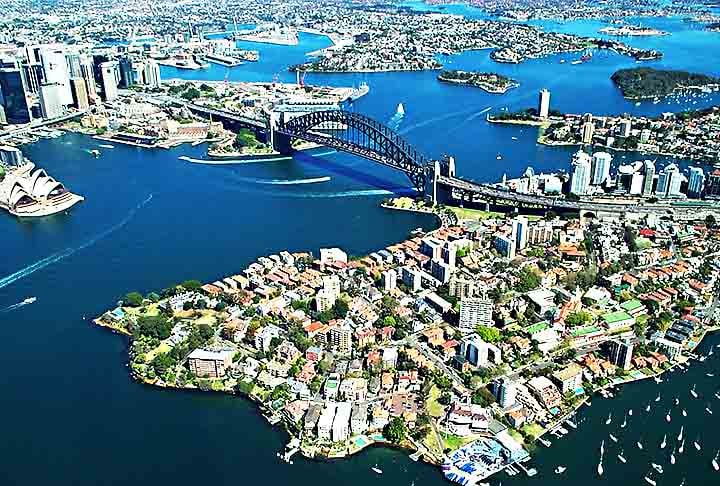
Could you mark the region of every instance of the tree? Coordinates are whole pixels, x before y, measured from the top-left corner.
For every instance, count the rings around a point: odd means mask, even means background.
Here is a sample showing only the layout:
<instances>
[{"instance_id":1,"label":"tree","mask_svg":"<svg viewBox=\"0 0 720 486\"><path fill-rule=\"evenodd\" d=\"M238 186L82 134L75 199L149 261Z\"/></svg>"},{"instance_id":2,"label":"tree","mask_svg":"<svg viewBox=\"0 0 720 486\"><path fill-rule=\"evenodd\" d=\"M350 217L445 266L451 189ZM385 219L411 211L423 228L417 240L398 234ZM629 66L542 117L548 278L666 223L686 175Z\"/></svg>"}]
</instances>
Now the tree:
<instances>
[{"instance_id":1,"label":"tree","mask_svg":"<svg viewBox=\"0 0 720 486\"><path fill-rule=\"evenodd\" d=\"M150 364L154 370L157 376L163 377L165 373L176 365L175 361L171 355L167 353L159 353L153 359Z\"/></svg>"},{"instance_id":2,"label":"tree","mask_svg":"<svg viewBox=\"0 0 720 486\"><path fill-rule=\"evenodd\" d=\"M185 99L189 101L191 101L201 96L201 92L196 88L192 86L191 86L183 92L180 96Z\"/></svg>"},{"instance_id":3,"label":"tree","mask_svg":"<svg viewBox=\"0 0 720 486\"><path fill-rule=\"evenodd\" d=\"M347 315L349 311L349 307L347 302L344 299L338 298L333 306L333 311L335 318L340 319L344 319Z\"/></svg>"},{"instance_id":4,"label":"tree","mask_svg":"<svg viewBox=\"0 0 720 486\"><path fill-rule=\"evenodd\" d=\"M408 433L408 429L406 424L404 420L400 417L393 417L390 421L386 426L383 432L384 437L394 444L399 444L404 441Z\"/></svg>"},{"instance_id":5,"label":"tree","mask_svg":"<svg viewBox=\"0 0 720 486\"><path fill-rule=\"evenodd\" d=\"M495 343L501 340L501 335L500 331L496 328L488 326L483 325L479 325L476 327L476 331L481 339L485 342L490 343Z\"/></svg>"},{"instance_id":6,"label":"tree","mask_svg":"<svg viewBox=\"0 0 720 486\"><path fill-rule=\"evenodd\" d=\"M130 307L138 307L142 304L143 300L143 296L138 292L130 292L125 295L123 302L124 305Z\"/></svg>"},{"instance_id":7,"label":"tree","mask_svg":"<svg viewBox=\"0 0 720 486\"><path fill-rule=\"evenodd\" d=\"M528 267L523 267L525 268L521 269L518 275L518 281L516 285L516 290L519 292L527 292L536 288L540 285L540 278L536 272L532 269Z\"/></svg>"},{"instance_id":8,"label":"tree","mask_svg":"<svg viewBox=\"0 0 720 486\"><path fill-rule=\"evenodd\" d=\"M386 316L383 320L383 324L384 326L395 327L397 323L394 317L392 316Z\"/></svg>"},{"instance_id":9,"label":"tree","mask_svg":"<svg viewBox=\"0 0 720 486\"><path fill-rule=\"evenodd\" d=\"M138 319L136 324L132 326L133 333L142 336L158 339L166 339L170 336L173 325L169 320L162 316L158 315L159 316L142 316Z\"/></svg>"},{"instance_id":10,"label":"tree","mask_svg":"<svg viewBox=\"0 0 720 486\"><path fill-rule=\"evenodd\" d=\"M183 288L189 291L199 290L202 286L201 282L197 280L187 280L183 282L182 281L181 285Z\"/></svg>"},{"instance_id":11,"label":"tree","mask_svg":"<svg viewBox=\"0 0 720 486\"><path fill-rule=\"evenodd\" d=\"M571 327L581 326L590 322L592 317L588 312L584 311L577 311L569 314L565 319L565 324Z\"/></svg>"}]
</instances>

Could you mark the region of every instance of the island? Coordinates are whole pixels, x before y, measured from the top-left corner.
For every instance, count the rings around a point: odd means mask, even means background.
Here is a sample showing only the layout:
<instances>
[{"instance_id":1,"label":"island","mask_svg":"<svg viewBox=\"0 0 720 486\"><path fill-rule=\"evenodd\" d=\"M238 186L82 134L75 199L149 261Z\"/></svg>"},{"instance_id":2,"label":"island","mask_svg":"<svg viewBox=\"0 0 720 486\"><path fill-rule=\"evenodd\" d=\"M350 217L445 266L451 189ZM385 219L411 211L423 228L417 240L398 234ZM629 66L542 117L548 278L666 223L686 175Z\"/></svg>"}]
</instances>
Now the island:
<instances>
[{"instance_id":1,"label":"island","mask_svg":"<svg viewBox=\"0 0 720 486\"><path fill-rule=\"evenodd\" d=\"M610 26L600 29L599 32L609 35L616 36L661 36L668 35L668 32L652 28L650 28L634 25L623 25L618 27L614 26Z\"/></svg>"},{"instance_id":2,"label":"island","mask_svg":"<svg viewBox=\"0 0 720 486\"><path fill-rule=\"evenodd\" d=\"M662 98L677 92L692 90L710 90L719 86L720 79L702 74L676 70L665 70L644 67L617 70L610 78L620 90L623 96L627 99L634 100Z\"/></svg>"},{"instance_id":3,"label":"island","mask_svg":"<svg viewBox=\"0 0 720 486\"><path fill-rule=\"evenodd\" d=\"M510 89L520 86L515 80L496 73L463 71L459 70L443 70L437 77L438 80L445 83L466 85L476 87L493 94L504 94Z\"/></svg>"}]
</instances>

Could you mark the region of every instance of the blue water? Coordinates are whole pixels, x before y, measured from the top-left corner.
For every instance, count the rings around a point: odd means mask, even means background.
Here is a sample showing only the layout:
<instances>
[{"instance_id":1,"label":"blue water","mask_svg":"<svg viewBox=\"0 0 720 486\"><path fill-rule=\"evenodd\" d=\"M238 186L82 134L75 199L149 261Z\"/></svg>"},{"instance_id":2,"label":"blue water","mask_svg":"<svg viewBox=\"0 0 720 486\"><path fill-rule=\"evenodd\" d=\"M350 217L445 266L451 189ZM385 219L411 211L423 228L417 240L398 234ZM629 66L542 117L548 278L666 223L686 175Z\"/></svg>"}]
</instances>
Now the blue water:
<instances>
[{"instance_id":1,"label":"blue water","mask_svg":"<svg viewBox=\"0 0 720 486\"><path fill-rule=\"evenodd\" d=\"M348 460L329 464L297 459L292 467L274 457L285 441L284 433L265 424L249 403L233 397L164 391L136 384L126 376L126 341L89 324L88 319L108 308L128 290L153 291L187 278L209 280L237 271L257 256L285 249L316 251L322 245L338 245L357 255L402 239L415 226L433 227L433 218L382 210L377 204L388 195L407 193L410 185L404 175L345 154L301 155L290 161L224 166L199 165L177 159L181 156L203 159L206 147L182 147L166 151L123 147L104 149L97 160L86 153L100 142L84 136L72 135L23 147L27 155L87 200L67 214L36 221L22 221L0 214L4 257L0 261L0 345L3 427L0 447L0 484L122 485L260 482L308 484L444 484L437 469L410 461L402 452L376 448ZM521 87L499 97L475 89L439 84L434 73L308 74L306 83L338 86L369 82L372 92L355 104L354 109L390 124L427 155L455 154L460 174L480 180L495 180L503 174L518 175L530 164L537 170L567 168L571 150L538 146L532 129L487 124L485 112L534 106L539 88L551 89L553 108L569 112L658 114L687 107L708 106L717 100L705 99L696 105L632 104L622 99L608 79L615 69L636 65L629 58L598 53L591 62L579 66L561 65L557 56L512 67L490 61L487 50L451 56L447 67L499 71L520 80ZM594 400L581 430L538 454L533 462L540 471L539 479L498 477L505 484L582 484L595 481L597 447L606 434L603 421L612 407L619 417L631 405L637 411L661 389L665 398L650 417L639 419L623 435L629 463L625 469L612 460L615 446L607 445L606 479L621 485L639 485L650 460L661 461L656 445L652 455L629 450L641 434L649 446L660 441L671 394L689 400L687 390L695 382L704 398L688 406L688 439L702 433L705 449L697 454L690 444L672 471L665 459L666 474L658 484L677 484L685 474L689 484L713 484L717 477L708 464L720 442L709 431L719 423L702 411L718 384L703 375L718 365L712 360L660 387L651 382L628 387L617 401ZM217 66L193 72L162 68L164 78L225 79L253 81L294 81L286 66L303 61L306 53L329 45L327 38L301 34L301 45L289 47L242 43L241 47L261 50L261 61L226 70ZM632 40L637 46L663 49L667 57L655 64L717 74L720 36L700 31L678 19L659 20L671 37ZM544 25L590 35L599 26L591 22ZM569 466L565 477L556 477L551 472L559 463ZM35 305L15 306L29 295L39 297ZM681 421L676 411L668 433L676 433ZM386 471L382 477L368 471L376 462ZM405 117L395 116L399 102L405 104ZM323 182L277 184L311 179Z\"/></svg>"}]
</instances>

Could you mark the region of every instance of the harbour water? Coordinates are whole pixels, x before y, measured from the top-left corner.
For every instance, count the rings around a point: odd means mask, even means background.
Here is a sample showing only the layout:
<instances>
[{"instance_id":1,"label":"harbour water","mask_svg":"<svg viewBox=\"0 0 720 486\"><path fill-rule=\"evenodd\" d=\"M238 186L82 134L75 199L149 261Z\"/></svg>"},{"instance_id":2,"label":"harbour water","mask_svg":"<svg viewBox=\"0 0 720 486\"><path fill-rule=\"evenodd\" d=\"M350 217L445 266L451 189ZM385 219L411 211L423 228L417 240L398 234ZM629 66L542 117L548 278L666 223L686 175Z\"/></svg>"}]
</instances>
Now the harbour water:
<instances>
[{"instance_id":1,"label":"harbour water","mask_svg":"<svg viewBox=\"0 0 720 486\"><path fill-rule=\"evenodd\" d=\"M269 482L280 484L389 484L445 485L438 469L412 462L403 452L377 448L332 464L299 459L291 467L274 456L284 445L285 433L266 424L251 404L235 397L159 390L135 383L127 376L125 340L90 325L89 320L129 290L151 291L191 277L206 280L240 269L255 257L281 249L316 250L322 245L338 245L356 255L401 239L414 227L433 227L433 218L379 209L378 202L394 193L406 193L409 185L404 176L365 161L341 154L305 155L289 161L223 166L193 164L177 157L204 158L204 147L182 147L166 151L125 147L101 148L101 158L88 154L99 142L84 136L70 135L24 147L27 155L87 200L69 214L36 221L20 221L3 214L0 220L4 251L0 266L0 350L3 427L0 448L0 484L121 485ZM608 53L597 53L591 62L575 66L558 63L562 55L513 66L494 64L484 50L447 58L448 68L498 71L520 80L521 87L501 96L436 82L436 73L307 74L307 83L337 85L370 84L370 93L354 104L354 109L389 123L401 102L405 109L396 129L429 156L456 155L460 174L480 180L495 180L503 174L517 175L530 164L538 171L567 167L571 150L536 146L534 129L486 124L485 113L506 107L511 110L534 106L539 88L551 89L553 108L569 112L656 114L717 104L717 95L672 105L645 103L637 106L622 99L608 78L616 68L635 66L634 60ZM720 476L709 464L720 442L713 430L720 425L720 402L714 398L718 380L704 375L717 369L717 354L684 374L675 372L661 386L650 381L627 386L614 401L597 398L581 412L581 426L549 449L539 448L532 463L541 473L535 478L498 476L491 484L601 484L638 485L653 461L664 466L664 475L652 474L658 484L715 484ZM720 75L720 35L692 29L677 19L660 21L671 36L628 41L662 49L666 58L655 64ZM328 46L327 38L302 34L300 46L285 47L243 43L241 47L261 50L261 61L230 69L229 80L295 80L286 66L303 60L304 53ZM163 70L163 76L224 80L227 69L213 65L206 71ZM667 458L682 423L687 435L685 451L671 467ZM595 472L602 439L606 447L603 478ZM554 28L592 30L592 22L578 22ZM617 428L624 411L635 409L626 429ZM37 296L37 303L7 309L29 296ZM665 432L672 438L664 451L657 448ZM688 391L695 382L701 398L692 401ZM629 464L620 464L615 457L622 446ZM560 464L569 468L561 477L551 472ZM702 445L700 453L690 443L700 434ZM376 463L385 471L381 477L369 470ZM604 422L611 409L616 418L609 427ZM708 404L719 409L713 416L703 410ZM619 438L618 445L607 441L609 431ZM720 342L712 336L701 349ZM668 409L672 409L672 423L664 421ZM642 436L643 452L633 444ZM652 400L650 414L643 409ZM644 158L628 154L626 160ZM671 405L677 395L680 407Z\"/></svg>"}]
</instances>

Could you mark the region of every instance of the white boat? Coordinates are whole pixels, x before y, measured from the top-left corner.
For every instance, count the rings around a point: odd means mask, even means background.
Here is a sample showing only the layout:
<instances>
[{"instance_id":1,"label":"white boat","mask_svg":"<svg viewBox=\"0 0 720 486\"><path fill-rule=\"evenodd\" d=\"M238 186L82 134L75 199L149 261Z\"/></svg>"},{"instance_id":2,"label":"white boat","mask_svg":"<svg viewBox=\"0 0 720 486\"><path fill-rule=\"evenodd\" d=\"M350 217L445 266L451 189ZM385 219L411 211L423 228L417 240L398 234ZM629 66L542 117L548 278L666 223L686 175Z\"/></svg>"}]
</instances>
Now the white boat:
<instances>
[{"instance_id":1,"label":"white boat","mask_svg":"<svg viewBox=\"0 0 720 486\"><path fill-rule=\"evenodd\" d=\"M696 450L699 451L701 450L701 446L699 442L699 439L695 441L694 440L693 444Z\"/></svg>"},{"instance_id":2,"label":"white boat","mask_svg":"<svg viewBox=\"0 0 720 486\"><path fill-rule=\"evenodd\" d=\"M512 140L518 140L518 137L512 136L514 137L511 137Z\"/></svg>"},{"instance_id":3,"label":"white boat","mask_svg":"<svg viewBox=\"0 0 720 486\"><path fill-rule=\"evenodd\" d=\"M621 428L625 428L627 425L627 417L624 417L624 421L623 422L620 426Z\"/></svg>"},{"instance_id":4,"label":"white boat","mask_svg":"<svg viewBox=\"0 0 720 486\"><path fill-rule=\"evenodd\" d=\"M402 103L399 103L396 110L396 113L400 115L404 115L405 113L404 107Z\"/></svg>"},{"instance_id":5,"label":"white boat","mask_svg":"<svg viewBox=\"0 0 720 486\"><path fill-rule=\"evenodd\" d=\"M668 412L666 415L666 420L669 424L671 421L671 417L669 411Z\"/></svg>"},{"instance_id":6,"label":"white boat","mask_svg":"<svg viewBox=\"0 0 720 486\"><path fill-rule=\"evenodd\" d=\"M709 377L713 377L716 376L712 373L706 373L706 376Z\"/></svg>"},{"instance_id":7,"label":"white boat","mask_svg":"<svg viewBox=\"0 0 720 486\"><path fill-rule=\"evenodd\" d=\"M655 376L654 379L654 381L658 384L662 383L663 381L661 377L659 376Z\"/></svg>"},{"instance_id":8,"label":"white boat","mask_svg":"<svg viewBox=\"0 0 720 486\"><path fill-rule=\"evenodd\" d=\"M718 451L714 457L712 461L712 466L715 471L716 471L720 470L720 466L718 463L718 457L720 453L720 451Z\"/></svg>"},{"instance_id":9,"label":"white boat","mask_svg":"<svg viewBox=\"0 0 720 486\"><path fill-rule=\"evenodd\" d=\"M694 398L698 398L698 395L696 391L695 390L695 386L694 384L690 391L691 396Z\"/></svg>"},{"instance_id":10,"label":"white boat","mask_svg":"<svg viewBox=\"0 0 720 486\"><path fill-rule=\"evenodd\" d=\"M676 406L679 405L679 398L676 397L674 400Z\"/></svg>"},{"instance_id":11,"label":"white boat","mask_svg":"<svg viewBox=\"0 0 720 486\"><path fill-rule=\"evenodd\" d=\"M599 476L602 476L604 472L604 468L603 467L602 462L600 462L597 467L597 472Z\"/></svg>"},{"instance_id":12,"label":"white boat","mask_svg":"<svg viewBox=\"0 0 720 486\"><path fill-rule=\"evenodd\" d=\"M645 409L646 412L650 412L651 408L651 406L652 405L648 404Z\"/></svg>"},{"instance_id":13,"label":"white boat","mask_svg":"<svg viewBox=\"0 0 720 486\"><path fill-rule=\"evenodd\" d=\"M641 442L639 441L636 442L638 449L643 450L643 446Z\"/></svg>"},{"instance_id":14,"label":"white boat","mask_svg":"<svg viewBox=\"0 0 720 486\"><path fill-rule=\"evenodd\" d=\"M655 400L655 402L659 402L661 398L661 397L659 393Z\"/></svg>"},{"instance_id":15,"label":"white boat","mask_svg":"<svg viewBox=\"0 0 720 486\"><path fill-rule=\"evenodd\" d=\"M33 296L34 297L29 297L25 299L24 299L22 303L26 305L31 304L37 301L37 298Z\"/></svg>"},{"instance_id":16,"label":"white boat","mask_svg":"<svg viewBox=\"0 0 720 486\"><path fill-rule=\"evenodd\" d=\"M675 464L676 460L674 453L674 451L675 453L674 448L670 455L670 462L673 466Z\"/></svg>"},{"instance_id":17,"label":"white boat","mask_svg":"<svg viewBox=\"0 0 720 486\"><path fill-rule=\"evenodd\" d=\"M683 436L683 432L684 426L681 425L681 428L677 438L678 441L682 441Z\"/></svg>"},{"instance_id":18,"label":"white boat","mask_svg":"<svg viewBox=\"0 0 720 486\"><path fill-rule=\"evenodd\" d=\"M683 409L682 412L683 417L687 417L687 413L685 409Z\"/></svg>"},{"instance_id":19,"label":"white boat","mask_svg":"<svg viewBox=\"0 0 720 486\"><path fill-rule=\"evenodd\" d=\"M557 474L561 474L566 471L567 468L563 466L559 466L555 469L555 473Z\"/></svg>"},{"instance_id":20,"label":"white boat","mask_svg":"<svg viewBox=\"0 0 720 486\"><path fill-rule=\"evenodd\" d=\"M612 414L611 412L605 422L606 425L609 425L611 423L612 419Z\"/></svg>"},{"instance_id":21,"label":"white boat","mask_svg":"<svg viewBox=\"0 0 720 486\"><path fill-rule=\"evenodd\" d=\"M501 160L502 158L502 157L499 153L496 158L496 160Z\"/></svg>"},{"instance_id":22,"label":"white boat","mask_svg":"<svg viewBox=\"0 0 720 486\"><path fill-rule=\"evenodd\" d=\"M664 449L665 448L667 444L666 439L666 435L664 435L663 439L660 445L660 449Z\"/></svg>"},{"instance_id":23,"label":"white boat","mask_svg":"<svg viewBox=\"0 0 720 486\"><path fill-rule=\"evenodd\" d=\"M613 434L609 434L609 438L614 442L617 443L618 441L618 440Z\"/></svg>"},{"instance_id":24,"label":"white boat","mask_svg":"<svg viewBox=\"0 0 720 486\"><path fill-rule=\"evenodd\" d=\"M602 440L600 448L601 460L601 462L604 455L604 440Z\"/></svg>"},{"instance_id":25,"label":"white boat","mask_svg":"<svg viewBox=\"0 0 720 486\"><path fill-rule=\"evenodd\" d=\"M720 395L717 391L714 395L716 399L720 399Z\"/></svg>"},{"instance_id":26,"label":"white boat","mask_svg":"<svg viewBox=\"0 0 720 486\"><path fill-rule=\"evenodd\" d=\"M646 477L645 475L644 480L652 486L656 486L657 482L647 476Z\"/></svg>"},{"instance_id":27,"label":"white boat","mask_svg":"<svg viewBox=\"0 0 720 486\"><path fill-rule=\"evenodd\" d=\"M618 460L624 464L627 462L627 461L623 455L623 454L622 450L621 453L617 455Z\"/></svg>"},{"instance_id":28,"label":"white boat","mask_svg":"<svg viewBox=\"0 0 720 486\"><path fill-rule=\"evenodd\" d=\"M678 453L681 454L685 451L684 450L685 441L683 440L678 450Z\"/></svg>"},{"instance_id":29,"label":"white boat","mask_svg":"<svg viewBox=\"0 0 720 486\"><path fill-rule=\"evenodd\" d=\"M383 471L379 468L377 467L377 463L375 466L371 468L371 470L378 474L383 474Z\"/></svg>"},{"instance_id":30,"label":"white boat","mask_svg":"<svg viewBox=\"0 0 720 486\"><path fill-rule=\"evenodd\" d=\"M651 463L651 466L660 474L664 473L663 472L663 469L661 465L655 463Z\"/></svg>"},{"instance_id":31,"label":"white boat","mask_svg":"<svg viewBox=\"0 0 720 486\"><path fill-rule=\"evenodd\" d=\"M713 414L712 410L708 407L706 407L705 410L708 414L712 415Z\"/></svg>"},{"instance_id":32,"label":"white boat","mask_svg":"<svg viewBox=\"0 0 720 486\"><path fill-rule=\"evenodd\" d=\"M573 429L577 429L577 424L570 419L568 418L569 419L565 420L565 424L572 428Z\"/></svg>"}]
</instances>

